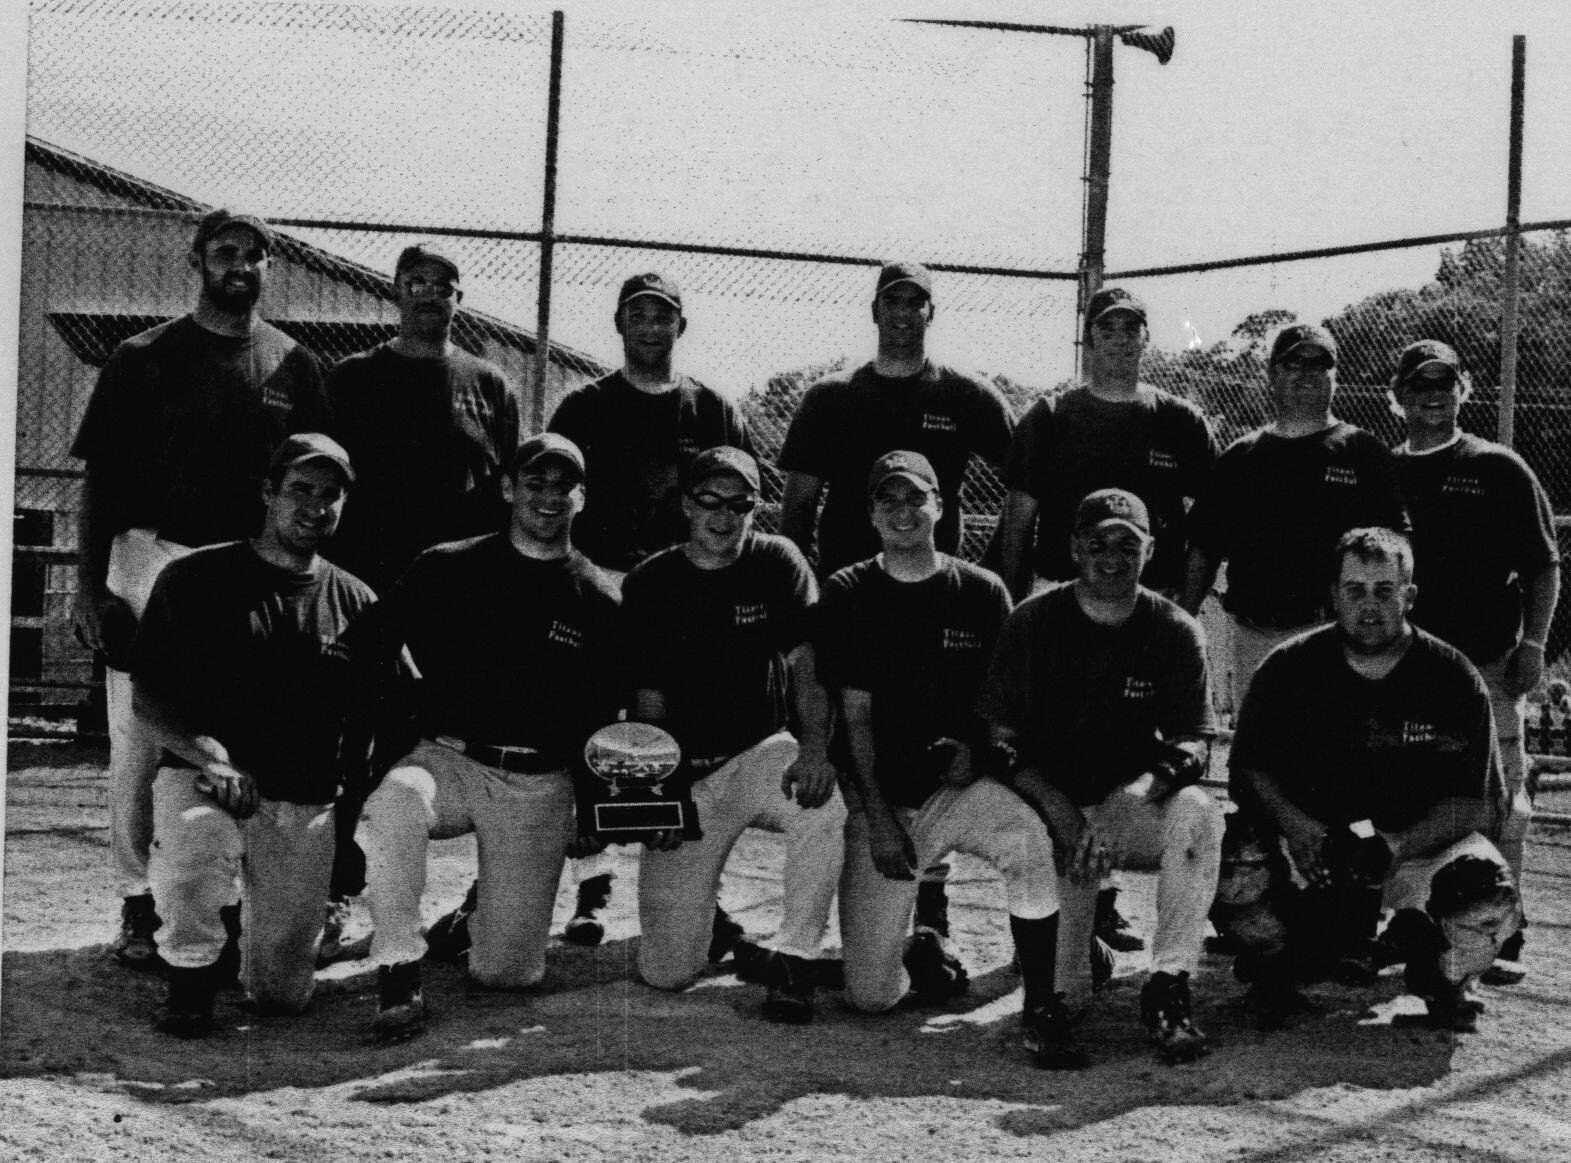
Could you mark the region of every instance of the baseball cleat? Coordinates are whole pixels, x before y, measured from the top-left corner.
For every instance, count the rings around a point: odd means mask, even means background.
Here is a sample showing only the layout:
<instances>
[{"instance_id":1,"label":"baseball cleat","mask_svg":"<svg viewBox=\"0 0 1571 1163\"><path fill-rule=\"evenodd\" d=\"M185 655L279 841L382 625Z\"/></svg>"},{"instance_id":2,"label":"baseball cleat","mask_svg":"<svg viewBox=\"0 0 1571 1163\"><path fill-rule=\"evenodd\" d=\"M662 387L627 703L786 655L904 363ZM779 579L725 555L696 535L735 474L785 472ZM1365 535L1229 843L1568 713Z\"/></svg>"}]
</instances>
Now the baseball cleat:
<instances>
[{"instance_id":1,"label":"baseball cleat","mask_svg":"<svg viewBox=\"0 0 1571 1163\"><path fill-rule=\"evenodd\" d=\"M1029 1011L1024 1015L1025 1045L1032 1056L1033 1063L1038 1069L1061 1070L1083 1070L1088 1064L1087 1052L1077 1039L1061 996L1055 995L1052 1000Z\"/></svg>"},{"instance_id":2,"label":"baseball cleat","mask_svg":"<svg viewBox=\"0 0 1571 1163\"><path fill-rule=\"evenodd\" d=\"M960 960L946 950L943 939L935 930L922 926L916 929L907 941L903 962L909 977L915 1002L920 1006L942 1005L952 998L966 993L969 988L969 975Z\"/></svg>"},{"instance_id":3,"label":"baseball cleat","mask_svg":"<svg viewBox=\"0 0 1571 1163\"><path fill-rule=\"evenodd\" d=\"M1504 943L1491 967L1484 971L1480 978L1481 983L1492 985L1516 985L1526 978L1526 970L1520 959L1524 941L1523 933L1519 931Z\"/></svg>"},{"instance_id":4,"label":"baseball cleat","mask_svg":"<svg viewBox=\"0 0 1571 1163\"><path fill-rule=\"evenodd\" d=\"M154 935L162 923L156 913L153 898L149 893L124 898L122 906L121 930L111 945L111 953L121 965L135 970L146 971L161 969L165 966L158 952Z\"/></svg>"},{"instance_id":5,"label":"baseball cleat","mask_svg":"<svg viewBox=\"0 0 1571 1163\"><path fill-rule=\"evenodd\" d=\"M608 873L587 878L578 885L575 913L564 928L563 939L571 943L585 947L599 946L604 937L605 931L603 923L597 918L596 913L608 905L611 893L611 877Z\"/></svg>"},{"instance_id":6,"label":"baseball cleat","mask_svg":"<svg viewBox=\"0 0 1571 1163\"><path fill-rule=\"evenodd\" d=\"M326 902L322 932L317 951L316 966L320 968L345 958L347 946L344 940L344 934L351 916L351 903L347 897L332 897Z\"/></svg>"},{"instance_id":7,"label":"baseball cleat","mask_svg":"<svg viewBox=\"0 0 1571 1163\"><path fill-rule=\"evenodd\" d=\"M1174 974L1155 972L1151 976L1141 991L1141 1016L1150 1040L1161 1058L1169 1064L1190 1061L1209 1052L1209 1039L1193 1022L1191 1014L1191 999L1187 971Z\"/></svg>"},{"instance_id":8,"label":"baseball cleat","mask_svg":"<svg viewBox=\"0 0 1571 1163\"><path fill-rule=\"evenodd\" d=\"M1472 992L1467 983L1445 988L1425 998L1428 1025L1457 1032L1476 1032L1479 1018L1485 1010L1485 1004Z\"/></svg>"},{"instance_id":9,"label":"baseball cleat","mask_svg":"<svg viewBox=\"0 0 1571 1163\"><path fill-rule=\"evenodd\" d=\"M426 959L438 962L456 963L465 959L472 944L469 929L470 920L477 907L479 881L475 880L460 905L434 922L427 931L425 937L427 946ZM323 962L323 955L319 955L319 965ZM324 948L326 945L326 936L324 931Z\"/></svg>"},{"instance_id":10,"label":"baseball cleat","mask_svg":"<svg viewBox=\"0 0 1571 1163\"><path fill-rule=\"evenodd\" d=\"M240 975L241 961L241 904L237 903L221 907L219 911L226 933L226 941L213 968L217 987L222 990L241 989Z\"/></svg>"},{"instance_id":11,"label":"baseball cleat","mask_svg":"<svg viewBox=\"0 0 1571 1163\"><path fill-rule=\"evenodd\" d=\"M1143 950L1146 944L1143 938L1133 932L1127 919L1118 910L1116 902L1119 891L1116 887L1100 890L1097 897L1094 929L1095 935L1116 952L1131 952Z\"/></svg>"},{"instance_id":12,"label":"baseball cleat","mask_svg":"<svg viewBox=\"0 0 1571 1163\"><path fill-rule=\"evenodd\" d=\"M814 986L811 975L811 963L797 957L786 954L778 954L776 960L776 979L768 985L763 1011L767 1020L777 1023L802 1025L811 1023L814 1015Z\"/></svg>"},{"instance_id":13,"label":"baseball cleat","mask_svg":"<svg viewBox=\"0 0 1571 1163\"><path fill-rule=\"evenodd\" d=\"M1091 986L1093 994L1098 992L1112 980L1116 965L1116 960L1113 950L1105 940L1094 935L1091 940L1090 956L1091 966Z\"/></svg>"},{"instance_id":14,"label":"baseball cleat","mask_svg":"<svg viewBox=\"0 0 1571 1163\"><path fill-rule=\"evenodd\" d=\"M708 959L711 964L717 964L734 951L739 942L743 940L745 931L742 925L736 922L717 903L712 926L712 936L708 951Z\"/></svg>"},{"instance_id":15,"label":"baseball cleat","mask_svg":"<svg viewBox=\"0 0 1571 1163\"><path fill-rule=\"evenodd\" d=\"M415 961L379 967L379 1007L373 1023L373 1031L379 1039L386 1041L400 1041L414 1036L423 1029L427 1018L427 1008L423 997L420 963Z\"/></svg>"},{"instance_id":16,"label":"baseball cleat","mask_svg":"<svg viewBox=\"0 0 1571 1163\"><path fill-rule=\"evenodd\" d=\"M947 881L941 880L923 880L919 885L913 923L913 932L922 928L931 929L947 940L950 932L948 914Z\"/></svg>"}]
</instances>

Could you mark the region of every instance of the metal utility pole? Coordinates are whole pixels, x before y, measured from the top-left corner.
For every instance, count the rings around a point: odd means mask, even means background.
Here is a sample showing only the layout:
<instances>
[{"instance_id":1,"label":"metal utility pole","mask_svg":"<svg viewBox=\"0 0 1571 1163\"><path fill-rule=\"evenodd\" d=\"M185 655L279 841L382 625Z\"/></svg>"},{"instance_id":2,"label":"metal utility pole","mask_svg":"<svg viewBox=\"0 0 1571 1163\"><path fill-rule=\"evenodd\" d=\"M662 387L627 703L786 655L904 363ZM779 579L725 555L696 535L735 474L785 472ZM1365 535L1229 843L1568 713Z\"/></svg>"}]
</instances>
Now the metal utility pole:
<instances>
[{"instance_id":1,"label":"metal utility pole","mask_svg":"<svg viewBox=\"0 0 1571 1163\"><path fill-rule=\"evenodd\" d=\"M1176 36L1171 26L1155 31L1142 26L1097 25L1079 28L979 21L914 19L907 22L1053 35L1077 36L1087 40L1090 63L1088 85L1089 106L1086 135L1082 240L1077 321L1082 318L1090 298L1101 286L1105 263L1105 241L1110 174L1113 97L1113 51L1115 38L1126 45L1150 51L1164 66L1172 57ZM1076 326L1077 372L1082 327Z\"/></svg>"},{"instance_id":2,"label":"metal utility pole","mask_svg":"<svg viewBox=\"0 0 1571 1163\"><path fill-rule=\"evenodd\" d=\"M1519 279L1521 174L1525 94L1525 35L1515 35L1513 39L1508 172L1508 201L1506 223L1501 332L1500 393L1498 417L1498 441L1509 447L1513 446L1519 323Z\"/></svg>"},{"instance_id":3,"label":"metal utility pole","mask_svg":"<svg viewBox=\"0 0 1571 1163\"><path fill-rule=\"evenodd\" d=\"M564 14L560 10L553 12L542 212L536 343L534 366L534 390L531 404L530 431L537 433L544 430L549 360L549 340L552 272L555 240L554 217L556 194L558 134L559 128Z\"/></svg>"}]
</instances>

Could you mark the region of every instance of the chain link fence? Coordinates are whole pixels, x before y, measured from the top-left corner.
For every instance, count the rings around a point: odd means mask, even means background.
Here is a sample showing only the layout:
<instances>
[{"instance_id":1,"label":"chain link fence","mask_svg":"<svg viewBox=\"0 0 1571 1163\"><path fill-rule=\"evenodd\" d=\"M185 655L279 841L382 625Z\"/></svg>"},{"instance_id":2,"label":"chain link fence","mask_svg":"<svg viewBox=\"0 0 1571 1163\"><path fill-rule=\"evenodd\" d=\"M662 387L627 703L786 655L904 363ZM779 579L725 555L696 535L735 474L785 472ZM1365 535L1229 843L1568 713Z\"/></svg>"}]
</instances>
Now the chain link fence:
<instances>
[{"instance_id":1,"label":"chain link fence","mask_svg":"<svg viewBox=\"0 0 1571 1163\"><path fill-rule=\"evenodd\" d=\"M690 325L679 352L681 368L738 401L771 461L808 383L872 356L871 293L877 261L898 256L929 262L939 273L930 355L994 383L1020 415L1035 398L1073 383L1082 154L1081 45L884 23L825 30L572 19L565 50L546 379L535 378L542 260L542 195L552 20L542 14L296 3L222 4L192 0L52 0L32 6L18 442L16 599L12 671L45 690L86 680L90 662L67 632L80 467L68 451L98 369L120 339L190 309L193 286L184 258L195 216L219 203L254 209L280 223L281 251L263 313L330 363L396 332L389 273L401 247L434 236L461 258L465 296L454 339L503 367L525 395L526 413L547 417L565 391L621 363L612 312L617 286L631 272L660 268L681 284ZM1337 303L1324 317L1342 345L1340 414L1393 443L1401 437L1383 390L1399 349L1415 338L1442 338L1460 350L1476 386L1462 424L1493 438L1499 409L1503 242L1485 237L1424 248L1399 289L1360 299L1338 294L1382 254L1118 277L1152 305L1152 341L1142 378L1199 404L1225 443L1269 418L1262 353L1267 331L1299 303ZM1571 381L1571 246L1562 230L1523 234L1516 445L1550 490L1558 512L1571 512L1571 420L1562 387ZM966 557L982 555L1004 494L995 469L975 462L965 483ZM1232 334L1208 337L1179 330L1219 297L1243 304ZM856 165L859 144L876 134L909 146L890 172L871 175ZM985 176L1026 165L1041 170L1027 197L997 189ZM945 113L987 124L987 133L933 135L928 127ZM765 524L773 520L781 478L766 465ZM671 222L703 223L671 239ZM1020 224L1002 243L995 222Z\"/></svg>"}]
</instances>

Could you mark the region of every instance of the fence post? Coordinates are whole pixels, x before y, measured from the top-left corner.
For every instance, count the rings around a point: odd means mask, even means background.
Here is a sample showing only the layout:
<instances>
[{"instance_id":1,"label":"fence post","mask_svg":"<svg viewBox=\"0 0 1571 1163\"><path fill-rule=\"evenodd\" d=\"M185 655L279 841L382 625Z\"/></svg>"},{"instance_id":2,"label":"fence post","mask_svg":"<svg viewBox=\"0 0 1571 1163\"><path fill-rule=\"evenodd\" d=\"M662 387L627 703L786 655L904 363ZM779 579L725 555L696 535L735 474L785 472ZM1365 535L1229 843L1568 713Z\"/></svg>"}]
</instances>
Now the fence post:
<instances>
[{"instance_id":1,"label":"fence post","mask_svg":"<svg viewBox=\"0 0 1571 1163\"><path fill-rule=\"evenodd\" d=\"M1525 35L1513 35L1508 175L1508 198L1502 295L1500 379L1500 396L1498 422L1498 440L1509 447L1514 445L1514 417L1516 386L1519 320L1518 301L1519 294L1520 208L1525 76Z\"/></svg>"},{"instance_id":2,"label":"fence post","mask_svg":"<svg viewBox=\"0 0 1571 1163\"><path fill-rule=\"evenodd\" d=\"M545 410L549 364L549 342L552 271L554 252L554 226L564 13L559 9L552 14L552 35L546 135L536 342L534 395L531 404L530 432L537 433L545 429Z\"/></svg>"},{"instance_id":3,"label":"fence post","mask_svg":"<svg viewBox=\"0 0 1571 1163\"><path fill-rule=\"evenodd\" d=\"M1113 83L1113 27L1098 24L1088 46L1092 59L1086 175L1086 191L1083 246L1080 267L1080 284L1076 334L1077 373L1084 314L1090 299L1101 287L1105 265L1105 234L1110 177Z\"/></svg>"}]
</instances>

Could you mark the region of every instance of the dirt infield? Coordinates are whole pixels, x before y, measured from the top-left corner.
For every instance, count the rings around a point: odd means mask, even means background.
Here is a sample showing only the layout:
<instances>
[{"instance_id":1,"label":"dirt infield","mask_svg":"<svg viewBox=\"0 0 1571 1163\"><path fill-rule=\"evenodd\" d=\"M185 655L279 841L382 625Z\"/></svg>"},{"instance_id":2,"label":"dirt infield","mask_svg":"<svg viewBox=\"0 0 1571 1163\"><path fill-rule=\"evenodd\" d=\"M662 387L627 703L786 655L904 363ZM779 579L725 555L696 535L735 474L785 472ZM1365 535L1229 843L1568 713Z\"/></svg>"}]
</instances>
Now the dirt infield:
<instances>
[{"instance_id":1,"label":"dirt infield","mask_svg":"<svg viewBox=\"0 0 1571 1163\"><path fill-rule=\"evenodd\" d=\"M851 1013L836 994L820 994L818 1019L808 1028L773 1027L758 1015L762 990L720 973L682 996L664 995L633 980L636 860L622 852L607 942L595 951L555 945L546 986L532 995L467 995L459 971L437 966L426 976L434 1019L423 1037L396 1047L371 1044L372 980L363 963L332 967L309 1014L290 1021L249 1016L228 993L219 1000L220 1031L207 1042L184 1044L151 1031L162 985L114 966L104 945L113 932L102 755L91 751L12 745L8 788L0 1042L0 1159L168 1159L855 1160L1046 1158L1085 1160L1547 1160L1571 1158L1571 970L1571 835L1538 833L1529 852L1527 982L1486 992L1489 1010L1475 1036L1393 1026L1392 1014L1419 1012L1390 975L1367 992L1320 986L1312 994L1326 1010L1277 1035L1255 1033L1237 1007L1238 989L1220 960L1206 959L1196 986L1197 1015L1217 1047L1202 1063L1165 1069L1150 1056L1134 1020L1143 955L1119 956L1118 976L1085 1024L1093 1068L1074 1076L1043 1074L1028 1066L1017 1035L1018 980L1010 971L1001 885L983 866L959 859L952 884L957 944L973 975L972 994L946 1009L868 1018ZM753 933L768 934L778 920L780 847L775 837L750 832L733 858L723 901ZM466 885L473 847L467 840L434 845L428 917L455 903ZM1151 932L1153 877L1127 875L1124 903L1141 931ZM558 923L571 911L569 890L559 898Z\"/></svg>"}]
</instances>

